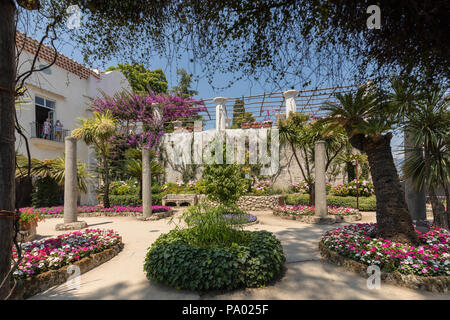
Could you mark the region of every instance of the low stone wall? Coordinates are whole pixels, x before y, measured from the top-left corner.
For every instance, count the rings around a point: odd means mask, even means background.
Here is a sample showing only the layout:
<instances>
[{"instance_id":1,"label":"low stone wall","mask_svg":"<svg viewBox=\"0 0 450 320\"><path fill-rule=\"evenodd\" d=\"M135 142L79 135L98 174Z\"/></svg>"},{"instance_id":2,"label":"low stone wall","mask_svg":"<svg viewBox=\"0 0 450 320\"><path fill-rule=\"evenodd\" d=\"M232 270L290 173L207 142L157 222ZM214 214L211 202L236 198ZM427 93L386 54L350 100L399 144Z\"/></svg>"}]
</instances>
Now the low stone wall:
<instances>
[{"instance_id":1,"label":"low stone wall","mask_svg":"<svg viewBox=\"0 0 450 320\"><path fill-rule=\"evenodd\" d=\"M412 275L407 275L396 272L391 273L381 272L381 279L385 282L404 287L414 289L430 291L436 293L440 293L449 294L450 276L444 276L428 277ZM366 278L368 277L367 271L368 265L356 261L346 257L344 257L326 247L322 242L319 242L319 249L323 260L340 266L347 270L357 273Z\"/></svg>"},{"instance_id":2,"label":"low stone wall","mask_svg":"<svg viewBox=\"0 0 450 320\"><path fill-rule=\"evenodd\" d=\"M246 211L271 210L281 205L285 205L284 197L281 195L273 195L269 196L244 196L240 197L237 203L238 207L243 210ZM202 195L198 195L198 199L199 203L202 203L214 206L218 206L218 203L208 200L206 195L200 194Z\"/></svg>"},{"instance_id":3,"label":"low stone wall","mask_svg":"<svg viewBox=\"0 0 450 320\"><path fill-rule=\"evenodd\" d=\"M141 217L143 216L141 212L92 212L90 213L78 213L77 216L78 218L89 217L105 217L126 216L130 216ZM171 216L175 213L174 212L173 210L168 211L153 213L150 220L158 220L167 217ZM62 218L65 216L62 214L51 214L49 215L44 215L42 216L46 219L51 218Z\"/></svg>"},{"instance_id":4,"label":"low stone wall","mask_svg":"<svg viewBox=\"0 0 450 320\"><path fill-rule=\"evenodd\" d=\"M304 223L317 224L331 224L345 222L349 223L361 220L363 216L359 213L355 215L342 216L338 215L329 215L325 218L321 218L320 216L297 215L287 214L281 214L274 210L273 213L276 216L278 216L283 219L292 220L296 220Z\"/></svg>"},{"instance_id":5,"label":"low stone wall","mask_svg":"<svg viewBox=\"0 0 450 320\"><path fill-rule=\"evenodd\" d=\"M15 300L25 299L44 291L54 286L65 283L71 274L70 275L67 271L69 264L59 269L48 271L29 278L17 280L17 285L10 299ZM82 274L109 260L118 254L123 249L123 244L122 242L110 248L98 253L91 255L73 263L74 265L79 267Z\"/></svg>"},{"instance_id":6,"label":"low stone wall","mask_svg":"<svg viewBox=\"0 0 450 320\"><path fill-rule=\"evenodd\" d=\"M24 242L31 241L36 237L36 226L34 226L29 230L23 231L19 231L18 236L20 242Z\"/></svg>"}]
</instances>

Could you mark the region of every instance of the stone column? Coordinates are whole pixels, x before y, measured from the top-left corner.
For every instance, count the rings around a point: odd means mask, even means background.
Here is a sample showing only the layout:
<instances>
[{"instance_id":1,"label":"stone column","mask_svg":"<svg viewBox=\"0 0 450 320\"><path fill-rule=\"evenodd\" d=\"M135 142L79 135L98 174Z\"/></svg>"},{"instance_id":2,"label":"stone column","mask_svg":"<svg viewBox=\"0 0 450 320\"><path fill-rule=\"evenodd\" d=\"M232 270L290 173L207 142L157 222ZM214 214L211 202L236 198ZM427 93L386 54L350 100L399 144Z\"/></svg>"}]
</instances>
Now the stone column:
<instances>
[{"instance_id":1,"label":"stone column","mask_svg":"<svg viewBox=\"0 0 450 320\"><path fill-rule=\"evenodd\" d=\"M87 227L87 223L83 221L77 221L77 150L76 146L77 140L70 136L65 138L65 167L64 202L64 224L56 224L56 230L74 230Z\"/></svg>"},{"instance_id":2,"label":"stone column","mask_svg":"<svg viewBox=\"0 0 450 320\"><path fill-rule=\"evenodd\" d=\"M296 111L296 106L295 97L298 95L299 91L295 90L289 90L283 92L283 96L285 97L286 103L286 118L288 118L290 113L293 112L295 113Z\"/></svg>"},{"instance_id":3,"label":"stone column","mask_svg":"<svg viewBox=\"0 0 450 320\"><path fill-rule=\"evenodd\" d=\"M412 179L405 179L405 200L406 200L409 212L413 220L426 220L426 193L425 189L420 191L415 188L413 184ZM405 128L404 132L405 160L414 155L418 151L408 149L413 145L414 138L410 133L409 135L406 129Z\"/></svg>"},{"instance_id":4,"label":"stone column","mask_svg":"<svg viewBox=\"0 0 450 320\"><path fill-rule=\"evenodd\" d=\"M217 97L213 100L216 104L216 130L225 130L226 128L226 113L225 104L227 100L226 98L222 97Z\"/></svg>"},{"instance_id":5,"label":"stone column","mask_svg":"<svg viewBox=\"0 0 450 320\"><path fill-rule=\"evenodd\" d=\"M327 211L326 188L326 173L325 168L326 164L326 160L325 141L319 141L315 143L315 208L316 216L323 218L327 218Z\"/></svg>"},{"instance_id":6,"label":"stone column","mask_svg":"<svg viewBox=\"0 0 450 320\"><path fill-rule=\"evenodd\" d=\"M152 214L152 201L151 178L151 167L150 150L147 148L142 148L142 186L143 210L143 218L145 219L149 218Z\"/></svg>"}]
</instances>

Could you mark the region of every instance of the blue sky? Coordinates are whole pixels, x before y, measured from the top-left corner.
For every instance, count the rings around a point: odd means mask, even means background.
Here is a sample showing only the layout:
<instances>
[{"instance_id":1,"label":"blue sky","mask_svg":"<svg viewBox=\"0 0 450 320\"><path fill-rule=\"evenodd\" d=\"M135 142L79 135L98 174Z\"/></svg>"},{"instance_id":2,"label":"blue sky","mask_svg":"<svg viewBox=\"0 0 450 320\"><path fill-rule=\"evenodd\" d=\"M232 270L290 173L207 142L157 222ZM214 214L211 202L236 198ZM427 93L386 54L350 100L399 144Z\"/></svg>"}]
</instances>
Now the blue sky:
<instances>
[{"instance_id":1,"label":"blue sky","mask_svg":"<svg viewBox=\"0 0 450 320\"><path fill-rule=\"evenodd\" d=\"M199 98L206 99L220 96L227 97L238 97L291 89L289 84L286 88L277 86L275 83L268 81L264 83L265 79L262 79L263 82L249 79L240 80L232 84L229 88L219 89L214 89L209 83L204 73L202 73L204 66L196 61L192 62L192 58L187 52L183 52L180 59L168 60L167 58L156 56L151 57L146 63L146 67L152 70L161 68L166 75L169 84L169 88L177 84L178 80L176 72L177 68L183 68L188 72L193 74L195 78L192 84L192 89L197 90L199 94L194 98ZM63 41L57 47L60 52L78 62L83 63L83 58L77 44L69 41L63 37ZM215 87L226 87L235 77L240 75L237 73L227 73L223 74L215 74L213 83ZM397 151L402 143L402 134L396 133L391 144L394 154L394 158L401 158L402 156ZM106 65L93 64L93 68L97 68L103 70L110 66L114 66L120 63L132 62L121 59L115 58L109 61ZM294 89L300 90L305 89L312 89L312 86L307 88L294 86ZM319 87L332 86L329 83L325 83ZM35 38L40 39L38 34ZM341 85L346 85L346 82Z\"/></svg>"}]
</instances>

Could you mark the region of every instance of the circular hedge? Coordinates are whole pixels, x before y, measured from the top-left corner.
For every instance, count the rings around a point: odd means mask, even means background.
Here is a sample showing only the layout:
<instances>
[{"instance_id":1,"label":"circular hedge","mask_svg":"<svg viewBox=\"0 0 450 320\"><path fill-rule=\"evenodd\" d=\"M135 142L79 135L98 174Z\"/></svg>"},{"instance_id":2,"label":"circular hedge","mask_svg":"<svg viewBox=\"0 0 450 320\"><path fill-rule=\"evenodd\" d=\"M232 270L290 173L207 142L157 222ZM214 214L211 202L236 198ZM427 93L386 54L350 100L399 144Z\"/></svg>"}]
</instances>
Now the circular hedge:
<instances>
[{"instance_id":1,"label":"circular hedge","mask_svg":"<svg viewBox=\"0 0 450 320\"><path fill-rule=\"evenodd\" d=\"M148 279L152 279L178 289L186 289L198 291L217 290L229 290L241 287L262 287L281 275L286 259L280 242L272 233L265 231L242 231L245 235L245 243L223 247L215 246L201 247L190 244L186 239L186 233L190 231L186 229L180 230L176 229L160 236L149 249L145 259L144 269Z\"/></svg>"}]
</instances>

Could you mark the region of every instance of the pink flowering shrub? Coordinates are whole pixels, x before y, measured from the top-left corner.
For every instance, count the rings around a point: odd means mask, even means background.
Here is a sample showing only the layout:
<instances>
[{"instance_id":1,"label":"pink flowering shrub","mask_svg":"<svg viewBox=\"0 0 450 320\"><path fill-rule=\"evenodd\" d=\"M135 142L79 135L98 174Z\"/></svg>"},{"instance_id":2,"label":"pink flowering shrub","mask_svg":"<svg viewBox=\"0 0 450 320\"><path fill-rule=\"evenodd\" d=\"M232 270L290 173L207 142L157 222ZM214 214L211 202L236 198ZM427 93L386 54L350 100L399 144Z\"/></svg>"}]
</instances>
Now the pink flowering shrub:
<instances>
[{"instance_id":1,"label":"pink flowering shrub","mask_svg":"<svg viewBox=\"0 0 450 320\"><path fill-rule=\"evenodd\" d=\"M26 242L21 244L23 258L17 269L14 273L14 278L25 278L37 275L44 272L57 269L75 262L91 255L112 247L120 242L120 236L112 230L90 229L85 229L81 231L77 231L42 240ZM13 246L13 257L17 260L17 252Z\"/></svg>"},{"instance_id":2,"label":"pink flowering shrub","mask_svg":"<svg viewBox=\"0 0 450 320\"><path fill-rule=\"evenodd\" d=\"M298 183L295 182L290 184L288 188L288 191L292 193L296 193L309 194L310 192L310 188L309 184L305 181ZM326 182L326 189L327 195L332 188L332 184L330 182Z\"/></svg>"},{"instance_id":3,"label":"pink flowering shrub","mask_svg":"<svg viewBox=\"0 0 450 320\"><path fill-rule=\"evenodd\" d=\"M107 212L115 213L128 212L142 212L142 206L115 205L108 208L104 208L101 206L98 205L94 206L78 206L77 213ZM64 212L64 206L55 206L53 207L49 207L33 208L27 207L19 209L21 213L22 212L28 212L30 209L32 212L39 213L44 215L63 214ZM162 212L169 211L171 207L156 205L152 205L152 210L154 213L158 212Z\"/></svg>"},{"instance_id":4,"label":"pink flowering shrub","mask_svg":"<svg viewBox=\"0 0 450 320\"><path fill-rule=\"evenodd\" d=\"M315 206L299 205L288 205L286 206L280 206L275 209L276 212L281 215L308 215L310 216L315 215ZM328 206L328 215L339 215L343 216L354 215L358 214L358 210L353 208L342 207L332 206Z\"/></svg>"},{"instance_id":5,"label":"pink flowering shrub","mask_svg":"<svg viewBox=\"0 0 450 320\"><path fill-rule=\"evenodd\" d=\"M348 183L334 186L331 189L331 193L336 196L340 196L344 197L349 196L356 196L358 191L359 196L364 197L369 197L375 194L374 185L370 182L366 180L360 179L357 187L356 179Z\"/></svg>"},{"instance_id":6,"label":"pink flowering shrub","mask_svg":"<svg viewBox=\"0 0 450 320\"><path fill-rule=\"evenodd\" d=\"M402 243L398 243L376 237L376 230L377 226L374 222L369 224L356 224L330 230L325 233L322 237L322 241L325 246L341 255L368 265L378 265L383 270L387 272L397 271L403 274L413 274L423 276L450 276L450 233L444 229L433 227L426 233L421 233L416 231L423 245L416 247Z\"/></svg>"},{"instance_id":7,"label":"pink flowering shrub","mask_svg":"<svg viewBox=\"0 0 450 320\"><path fill-rule=\"evenodd\" d=\"M272 184L270 180L258 180L260 181L256 181L254 185L252 187L252 192L256 194L263 194L267 193L272 186Z\"/></svg>"}]
</instances>

